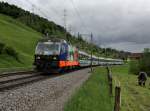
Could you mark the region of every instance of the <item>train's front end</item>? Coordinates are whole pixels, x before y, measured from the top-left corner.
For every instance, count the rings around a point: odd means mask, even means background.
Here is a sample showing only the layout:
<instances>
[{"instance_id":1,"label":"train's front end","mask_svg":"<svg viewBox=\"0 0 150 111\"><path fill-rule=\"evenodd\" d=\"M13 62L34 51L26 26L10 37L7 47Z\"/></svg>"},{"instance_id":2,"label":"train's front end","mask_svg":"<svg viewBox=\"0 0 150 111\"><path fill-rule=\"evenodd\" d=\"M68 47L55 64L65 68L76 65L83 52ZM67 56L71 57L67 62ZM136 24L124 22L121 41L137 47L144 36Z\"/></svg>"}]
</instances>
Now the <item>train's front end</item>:
<instances>
[{"instance_id":1,"label":"train's front end","mask_svg":"<svg viewBox=\"0 0 150 111\"><path fill-rule=\"evenodd\" d=\"M47 41L42 41L38 42L37 47L36 45L35 55L34 64L37 70L40 71L48 72L52 71L56 71L58 69L59 65L59 61L60 49L60 44L61 46L60 42L56 41L53 41L49 40Z\"/></svg>"}]
</instances>

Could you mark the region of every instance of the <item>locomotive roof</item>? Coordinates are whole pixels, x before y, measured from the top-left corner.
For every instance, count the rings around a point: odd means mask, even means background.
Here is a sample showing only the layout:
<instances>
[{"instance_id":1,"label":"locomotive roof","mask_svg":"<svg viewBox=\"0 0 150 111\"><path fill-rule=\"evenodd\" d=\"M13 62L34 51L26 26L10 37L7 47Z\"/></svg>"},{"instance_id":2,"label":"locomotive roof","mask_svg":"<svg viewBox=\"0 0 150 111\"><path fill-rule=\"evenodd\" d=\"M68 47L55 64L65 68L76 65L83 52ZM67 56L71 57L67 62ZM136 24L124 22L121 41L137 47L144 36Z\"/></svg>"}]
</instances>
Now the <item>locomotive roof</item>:
<instances>
[{"instance_id":1,"label":"locomotive roof","mask_svg":"<svg viewBox=\"0 0 150 111\"><path fill-rule=\"evenodd\" d=\"M58 38L55 38L51 37L53 38L44 38L38 41L41 42L60 42L67 43L66 40Z\"/></svg>"},{"instance_id":2,"label":"locomotive roof","mask_svg":"<svg viewBox=\"0 0 150 111\"><path fill-rule=\"evenodd\" d=\"M117 61L121 62L123 60L119 59L115 59L102 57L98 57L94 55L92 55L92 58L97 59L110 61ZM90 57L91 57L91 55L85 52L80 50L79 53L80 54Z\"/></svg>"},{"instance_id":3,"label":"locomotive roof","mask_svg":"<svg viewBox=\"0 0 150 111\"><path fill-rule=\"evenodd\" d=\"M89 56L89 57L91 56L87 53L83 51L79 50L79 54L86 55L84 56Z\"/></svg>"}]
</instances>

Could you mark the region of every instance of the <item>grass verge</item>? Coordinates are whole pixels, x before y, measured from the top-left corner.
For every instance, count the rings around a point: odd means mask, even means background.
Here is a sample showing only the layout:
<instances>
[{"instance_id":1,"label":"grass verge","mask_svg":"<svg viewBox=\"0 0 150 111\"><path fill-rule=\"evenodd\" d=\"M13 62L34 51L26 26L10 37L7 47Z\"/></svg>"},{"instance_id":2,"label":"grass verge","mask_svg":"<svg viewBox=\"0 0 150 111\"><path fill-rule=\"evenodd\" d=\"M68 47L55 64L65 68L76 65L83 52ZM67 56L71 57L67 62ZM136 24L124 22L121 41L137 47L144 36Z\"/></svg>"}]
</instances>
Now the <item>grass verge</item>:
<instances>
[{"instance_id":1,"label":"grass verge","mask_svg":"<svg viewBox=\"0 0 150 111\"><path fill-rule=\"evenodd\" d=\"M0 68L4 68L21 67L31 67L33 62L34 52L37 41L41 38L41 34L37 32L23 24L15 20L10 17L6 16L2 14L0 14L0 42L5 44L7 46L11 47L18 53L19 59L21 62L16 61L13 57L6 54L0 54Z\"/></svg>"},{"instance_id":2,"label":"grass verge","mask_svg":"<svg viewBox=\"0 0 150 111\"><path fill-rule=\"evenodd\" d=\"M113 107L113 103L112 99L109 95L108 82L106 73L107 73L105 68L99 67L95 69L95 70L91 76L83 85L67 103L65 106L64 111L112 111Z\"/></svg>"}]
</instances>

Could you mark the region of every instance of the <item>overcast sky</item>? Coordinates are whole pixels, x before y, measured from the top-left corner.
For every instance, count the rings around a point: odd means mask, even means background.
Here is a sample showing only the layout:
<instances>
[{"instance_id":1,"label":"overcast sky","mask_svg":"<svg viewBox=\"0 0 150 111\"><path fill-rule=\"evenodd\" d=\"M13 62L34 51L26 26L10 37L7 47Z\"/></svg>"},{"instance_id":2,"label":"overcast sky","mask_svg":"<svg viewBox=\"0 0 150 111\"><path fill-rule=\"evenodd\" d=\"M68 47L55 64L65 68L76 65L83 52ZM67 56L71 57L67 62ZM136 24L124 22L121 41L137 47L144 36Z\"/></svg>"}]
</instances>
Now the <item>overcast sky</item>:
<instances>
[{"instance_id":1,"label":"overcast sky","mask_svg":"<svg viewBox=\"0 0 150 111\"><path fill-rule=\"evenodd\" d=\"M78 32L85 34L93 32L94 38L94 42L99 45L103 47L110 47L115 48L121 50L136 52L140 52L143 51L143 48L148 47L150 48L150 0L2 0L8 2L12 4L15 4L27 10L33 11L35 13L39 14L44 17L48 17L48 19L57 23L57 24L64 25L63 15L64 13L64 9L68 10L67 11L66 15L67 23L67 28L68 30L72 29L72 33L76 34ZM33 9L31 3L35 5ZM44 11L44 14L39 11L39 8L43 13ZM90 37L85 37L86 40Z\"/></svg>"}]
</instances>

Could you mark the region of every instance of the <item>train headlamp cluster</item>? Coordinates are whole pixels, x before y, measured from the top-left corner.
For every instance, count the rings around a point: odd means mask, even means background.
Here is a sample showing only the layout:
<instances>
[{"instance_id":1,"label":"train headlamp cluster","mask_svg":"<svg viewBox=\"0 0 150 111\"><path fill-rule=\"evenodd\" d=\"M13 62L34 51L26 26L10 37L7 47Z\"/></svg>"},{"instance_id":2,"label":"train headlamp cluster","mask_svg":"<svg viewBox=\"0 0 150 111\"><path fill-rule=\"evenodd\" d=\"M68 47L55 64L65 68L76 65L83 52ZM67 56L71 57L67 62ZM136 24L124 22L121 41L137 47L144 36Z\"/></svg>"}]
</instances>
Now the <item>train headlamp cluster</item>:
<instances>
[{"instance_id":1,"label":"train headlamp cluster","mask_svg":"<svg viewBox=\"0 0 150 111\"><path fill-rule=\"evenodd\" d=\"M40 59L42 57L38 56L37 55L37 59Z\"/></svg>"},{"instance_id":2,"label":"train headlamp cluster","mask_svg":"<svg viewBox=\"0 0 150 111\"><path fill-rule=\"evenodd\" d=\"M53 60L57 60L57 57L53 57Z\"/></svg>"},{"instance_id":3,"label":"train headlamp cluster","mask_svg":"<svg viewBox=\"0 0 150 111\"><path fill-rule=\"evenodd\" d=\"M55 56L43 57L37 56L36 59L39 60L43 58L48 59L49 58L51 60L57 60L59 58Z\"/></svg>"}]
</instances>

